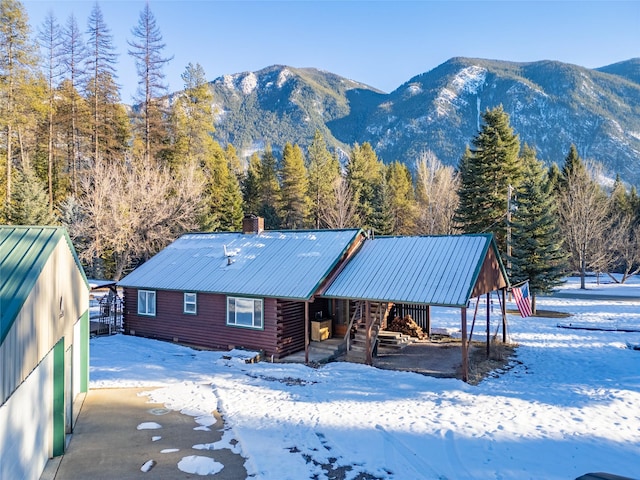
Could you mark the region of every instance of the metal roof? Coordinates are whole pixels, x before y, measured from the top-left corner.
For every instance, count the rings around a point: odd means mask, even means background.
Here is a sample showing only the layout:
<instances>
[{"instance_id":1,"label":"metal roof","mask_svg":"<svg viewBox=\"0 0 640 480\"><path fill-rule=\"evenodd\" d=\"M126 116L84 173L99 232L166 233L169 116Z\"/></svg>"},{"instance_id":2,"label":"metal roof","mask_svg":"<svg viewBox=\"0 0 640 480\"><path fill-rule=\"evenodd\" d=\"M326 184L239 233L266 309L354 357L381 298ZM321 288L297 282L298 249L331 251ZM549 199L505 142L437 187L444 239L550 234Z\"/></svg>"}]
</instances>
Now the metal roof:
<instances>
[{"instance_id":1,"label":"metal roof","mask_svg":"<svg viewBox=\"0 0 640 480\"><path fill-rule=\"evenodd\" d=\"M361 233L359 229L342 230L290 231L265 231L259 234L224 233L185 234L117 283L126 287L199 292L308 300Z\"/></svg>"},{"instance_id":2,"label":"metal roof","mask_svg":"<svg viewBox=\"0 0 640 480\"><path fill-rule=\"evenodd\" d=\"M66 230L61 227L37 226L0 226L0 344L5 338L19 312L35 284L51 254L61 239L66 239L76 263L84 278L84 271L77 257Z\"/></svg>"},{"instance_id":3,"label":"metal roof","mask_svg":"<svg viewBox=\"0 0 640 480\"><path fill-rule=\"evenodd\" d=\"M495 244L491 235L481 235L422 236L408 237L380 237L367 241L360 250L322 294L326 297L337 298L449 306L465 306L470 297L489 247Z\"/></svg>"}]
</instances>

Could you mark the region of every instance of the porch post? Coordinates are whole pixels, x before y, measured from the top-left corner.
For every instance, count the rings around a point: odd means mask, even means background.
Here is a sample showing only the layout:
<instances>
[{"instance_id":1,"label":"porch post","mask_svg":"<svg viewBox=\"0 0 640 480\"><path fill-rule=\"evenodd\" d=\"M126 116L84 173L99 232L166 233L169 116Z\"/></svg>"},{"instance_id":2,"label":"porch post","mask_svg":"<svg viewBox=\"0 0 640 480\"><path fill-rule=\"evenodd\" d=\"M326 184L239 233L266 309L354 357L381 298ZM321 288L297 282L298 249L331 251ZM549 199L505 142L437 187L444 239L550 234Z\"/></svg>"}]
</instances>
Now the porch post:
<instances>
[{"instance_id":1,"label":"porch post","mask_svg":"<svg viewBox=\"0 0 640 480\"><path fill-rule=\"evenodd\" d=\"M370 303L367 299L365 302L365 323L366 333L365 362L368 366L373 364L372 356L371 335L371 322L370 307Z\"/></svg>"},{"instance_id":2,"label":"porch post","mask_svg":"<svg viewBox=\"0 0 640 480\"><path fill-rule=\"evenodd\" d=\"M490 308L491 292L488 292L486 298L487 307L486 318L486 349L487 359L491 358L490 357Z\"/></svg>"},{"instance_id":3,"label":"porch post","mask_svg":"<svg viewBox=\"0 0 640 480\"><path fill-rule=\"evenodd\" d=\"M427 334L428 338L431 338L431 305L427 304L429 305L426 305L426 318Z\"/></svg>"},{"instance_id":4,"label":"porch post","mask_svg":"<svg viewBox=\"0 0 640 480\"><path fill-rule=\"evenodd\" d=\"M308 364L309 362L309 306L309 302L305 300L305 311L304 315L305 319L304 327L305 333L305 363Z\"/></svg>"},{"instance_id":5,"label":"porch post","mask_svg":"<svg viewBox=\"0 0 640 480\"><path fill-rule=\"evenodd\" d=\"M501 307L502 311L502 326L503 340L502 338L503 343L506 343L507 339L507 334L506 330L507 326L506 315L506 287L502 289L502 303Z\"/></svg>"},{"instance_id":6,"label":"porch post","mask_svg":"<svg viewBox=\"0 0 640 480\"><path fill-rule=\"evenodd\" d=\"M468 379L468 362L467 339L467 316L466 307L461 307L461 318L462 340L462 345L461 343L462 350L462 380L467 383Z\"/></svg>"}]
</instances>

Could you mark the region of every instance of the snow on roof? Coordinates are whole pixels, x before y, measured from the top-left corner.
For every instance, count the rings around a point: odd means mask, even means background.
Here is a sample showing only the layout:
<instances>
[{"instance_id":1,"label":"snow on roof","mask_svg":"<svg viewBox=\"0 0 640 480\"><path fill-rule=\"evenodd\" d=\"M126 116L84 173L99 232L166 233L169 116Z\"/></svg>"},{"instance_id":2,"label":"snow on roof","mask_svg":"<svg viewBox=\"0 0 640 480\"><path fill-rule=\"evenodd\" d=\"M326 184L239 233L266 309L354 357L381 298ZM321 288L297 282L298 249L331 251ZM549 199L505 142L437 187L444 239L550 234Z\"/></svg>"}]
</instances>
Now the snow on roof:
<instances>
[{"instance_id":1,"label":"snow on roof","mask_svg":"<svg viewBox=\"0 0 640 480\"><path fill-rule=\"evenodd\" d=\"M204 233L184 235L118 282L120 286L138 288L202 292L306 300L310 298L360 233L358 229L342 230L290 231L265 231L259 234L225 233Z\"/></svg>"},{"instance_id":2,"label":"snow on roof","mask_svg":"<svg viewBox=\"0 0 640 480\"><path fill-rule=\"evenodd\" d=\"M362 248L323 293L324 297L355 299L450 306L464 306L469 299L492 239L492 235L453 235L447 236L379 237L365 243Z\"/></svg>"}]
</instances>

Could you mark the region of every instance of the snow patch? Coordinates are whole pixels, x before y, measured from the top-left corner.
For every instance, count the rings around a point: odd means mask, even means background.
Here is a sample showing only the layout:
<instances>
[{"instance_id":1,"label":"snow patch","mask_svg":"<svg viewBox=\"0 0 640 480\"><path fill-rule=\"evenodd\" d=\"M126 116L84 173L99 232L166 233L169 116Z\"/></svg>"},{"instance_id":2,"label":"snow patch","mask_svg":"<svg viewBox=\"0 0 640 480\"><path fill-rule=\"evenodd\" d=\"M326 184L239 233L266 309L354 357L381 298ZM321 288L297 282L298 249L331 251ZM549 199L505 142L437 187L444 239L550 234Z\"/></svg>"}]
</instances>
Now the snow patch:
<instances>
[{"instance_id":1,"label":"snow patch","mask_svg":"<svg viewBox=\"0 0 640 480\"><path fill-rule=\"evenodd\" d=\"M163 428L162 427L161 425L155 422L143 422L137 426L137 430L159 429Z\"/></svg>"},{"instance_id":2,"label":"snow patch","mask_svg":"<svg viewBox=\"0 0 640 480\"><path fill-rule=\"evenodd\" d=\"M146 473L150 471L156 464L157 463L153 460L148 460L148 461L144 463L140 469L141 471Z\"/></svg>"},{"instance_id":3,"label":"snow patch","mask_svg":"<svg viewBox=\"0 0 640 480\"><path fill-rule=\"evenodd\" d=\"M285 68L278 75L277 81L276 84L277 88L281 88L285 84L288 79L292 75L291 71Z\"/></svg>"},{"instance_id":4,"label":"snow patch","mask_svg":"<svg viewBox=\"0 0 640 480\"><path fill-rule=\"evenodd\" d=\"M257 76L252 72L250 72L241 80L240 85L243 94L248 95L254 91L257 86L258 82Z\"/></svg>"},{"instance_id":5,"label":"snow patch","mask_svg":"<svg viewBox=\"0 0 640 480\"><path fill-rule=\"evenodd\" d=\"M182 472L200 475L214 475L220 472L225 466L211 458L202 456L193 455L182 458L178 464L178 467Z\"/></svg>"},{"instance_id":6,"label":"snow patch","mask_svg":"<svg viewBox=\"0 0 640 480\"><path fill-rule=\"evenodd\" d=\"M477 95L484 84L486 79L487 70L482 67L472 65L461 70L456 74L447 87L442 88L438 96L435 101L438 116L446 116L451 108L460 105L464 105L468 102L460 96L463 95Z\"/></svg>"},{"instance_id":7,"label":"snow patch","mask_svg":"<svg viewBox=\"0 0 640 480\"><path fill-rule=\"evenodd\" d=\"M409 96L414 96L420 94L423 90L421 84L415 83L413 83L408 86L406 91Z\"/></svg>"}]
</instances>

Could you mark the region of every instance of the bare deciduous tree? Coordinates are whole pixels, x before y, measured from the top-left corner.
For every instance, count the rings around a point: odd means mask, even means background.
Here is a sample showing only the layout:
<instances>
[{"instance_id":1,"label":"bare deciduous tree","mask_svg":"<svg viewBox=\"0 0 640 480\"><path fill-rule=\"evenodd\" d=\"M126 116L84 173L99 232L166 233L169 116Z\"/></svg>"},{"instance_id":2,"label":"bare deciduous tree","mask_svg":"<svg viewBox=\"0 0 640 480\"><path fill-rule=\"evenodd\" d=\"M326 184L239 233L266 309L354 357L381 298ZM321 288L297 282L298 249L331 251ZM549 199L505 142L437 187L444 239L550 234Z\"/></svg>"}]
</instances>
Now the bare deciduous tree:
<instances>
[{"instance_id":1,"label":"bare deciduous tree","mask_svg":"<svg viewBox=\"0 0 640 480\"><path fill-rule=\"evenodd\" d=\"M437 234L450 234L455 232L453 217L458 205L458 197L459 179L453 167L443 165L432 151L424 151L416 162L416 195L418 204L419 214L417 229L417 233L430 235Z\"/></svg>"},{"instance_id":2,"label":"bare deciduous tree","mask_svg":"<svg viewBox=\"0 0 640 480\"><path fill-rule=\"evenodd\" d=\"M559 192L559 212L561 226L565 240L565 244L570 254L570 265L581 274L581 288L585 289L585 277L587 269L603 270L610 259L610 250L607 245L612 222L609 215L609 198L595 180L600 177L601 168L598 164L591 162L584 171L580 169L568 173L563 186L563 190Z\"/></svg>"},{"instance_id":3,"label":"bare deciduous tree","mask_svg":"<svg viewBox=\"0 0 640 480\"><path fill-rule=\"evenodd\" d=\"M337 229L353 227L355 226L357 207L353 199L353 193L350 188L347 181L343 176L339 176L333 182L334 203L325 205L321 212L321 220L326 224L328 229Z\"/></svg>"},{"instance_id":4,"label":"bare deciduous tree","mask_svg":"<svg viewBox=\"0 0 640 480\"><path fill-rule=\"evenodd\" d=\"M85 247L81 252L81 258L85 263L95 266L97 260L102 259L112 263L112 276L116 281L133 262L148 259L184 232L195 229L201 206L202 182L196 173L196 166L185 166L184 170L175 174L164 168L158 168L141 161L133 164L96 162L91 170L81 180L82 195L77 199L77 213L73 215L68 226L71 236Z\"/></svg>"}]
</instances>

